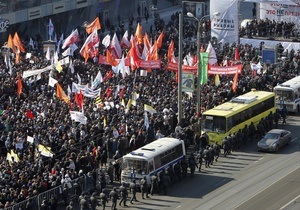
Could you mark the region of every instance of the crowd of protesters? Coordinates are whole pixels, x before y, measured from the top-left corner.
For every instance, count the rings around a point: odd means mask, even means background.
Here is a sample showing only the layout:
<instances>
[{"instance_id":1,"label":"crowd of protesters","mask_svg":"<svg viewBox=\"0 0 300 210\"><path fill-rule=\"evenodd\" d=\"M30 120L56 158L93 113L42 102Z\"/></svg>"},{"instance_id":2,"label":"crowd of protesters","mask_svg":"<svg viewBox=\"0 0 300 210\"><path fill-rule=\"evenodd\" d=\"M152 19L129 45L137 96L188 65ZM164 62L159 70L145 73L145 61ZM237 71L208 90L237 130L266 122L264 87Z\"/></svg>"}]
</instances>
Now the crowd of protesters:
<instances>
[{"instance_id":1,"label":"crowd of protesters","mask_svg":"<svg viewBox=\"0 0 300 210\"><path fill-rule=\"evenodd\" d=\"M113 107L96 107L94 99L84 97L84 114L87 118L87 124L81 124L71 120L69 110L81 111L74 102L74 95L71 95L71 104L67 104L56 97L56 89L48 85L49 73L42 73L40 79L28 78L22 80L23 86L21 95L17 96L17 76L27 70L44 68L50 64L44 57L41 39L36 39L36 48L29 47L29 37L21 37L27 52L32 52L32 57L28 59L22 54L20 64L13 64L11 71L6 65L1 55L0 89L0 208L11 206L28 198L79 177L84 174L95 179L97 175L95 170L102 167L109 166L108 159L116 159L129 152L155 140L159 137L172 135L177 136L183 134L175 132L175 128L179 126L184 129L176 129L183 132L187 144L191 144L195 133L199 132L196 125L200 122L201 114L196 113L196 95L183 94L183 119L178 123L177 116L177 91L176 74L166 69L168 46L171 40L178 40L178 13L175 13L167 24L161 19L157 19L152 31L148 34L150 38L156 39L160 33L164 31L164 41L159 53L162 63L162 69L154 69L144 77L132 73L123 79L120 74L115 74L100 85L103 91L109 87L124 86L126 90L123 97L127 101L131 98L133 92L137 92L139 96L136 106L131 106L127 113L118 95L112 95L108 98L102 94L102 101L115 102ZM275 65L266 65L260 74L252 75L250 70L245 67L251 62L259 62L262 50L248 45L225 44L219 49L217 41L212 43L216 49L219 64L228 59L234 62L235 48L239 48L240 62L244 64L243 72L239 75L237 91L233 93L232 86L233 76L220 76L220 85L215 85L213 76L209 76L209 82L201 87L202 111L211 108L228 100L237 95L247 92L252 88L271 91L275 85L293 77L299 73L300 67L297 52L286 52L288 59L282 62L282 66L279 70ZM101 65L91 59L86 63L76 50L72 58L74 66L74 74L66 65L61 73L54 70L50 72L66 92L71 82L78 82L76 74L80 75L82 84L89 84L99 71L104 75L111 70L111 66ZM197 30L193 22L184 22L184 39L188 40L195 37ZM144 104L150 105L157 110L157 114L149 115L149 128L146 129L144 119ZM54 154L53 158L42 157L37 151L37 144L42 144L49 147ZM195 42L185 44L184 55L190 53L195 55L197 47ZM6 160L7 152L12 150L18 155L20 160L12 163ZM35 139L33 144L27 141L27 136L31 136ZM100 46L99 53L104 55L105 47ZM17 143L23 143L23 148L16 149ZM26 114L29 109L33 115L30 119ZM177 57L178 47L175 41L175 53ZM116 172L117 182L119 176ZM119 172L119 167L114 169Z\"/></svg>"},{"instance_id":2,"label":"crowd of protesters","mask_svg":"<svg viewBox=\"0 0 300 210\"><path fill-rule=\"evenodd\" d=\"M277 37L281 37L289 39L289 38L294 37L294 38L299 36L299 32L298 27L295 23L289 22L271 20L267 18L265 20L261 19L257 20L258 19L251 19L253 20L247 22L245 26L242 26L240 32L240 36L257 37L266 37L270 38L271 36L274 40Z\"/></svg>"}]
</instances>

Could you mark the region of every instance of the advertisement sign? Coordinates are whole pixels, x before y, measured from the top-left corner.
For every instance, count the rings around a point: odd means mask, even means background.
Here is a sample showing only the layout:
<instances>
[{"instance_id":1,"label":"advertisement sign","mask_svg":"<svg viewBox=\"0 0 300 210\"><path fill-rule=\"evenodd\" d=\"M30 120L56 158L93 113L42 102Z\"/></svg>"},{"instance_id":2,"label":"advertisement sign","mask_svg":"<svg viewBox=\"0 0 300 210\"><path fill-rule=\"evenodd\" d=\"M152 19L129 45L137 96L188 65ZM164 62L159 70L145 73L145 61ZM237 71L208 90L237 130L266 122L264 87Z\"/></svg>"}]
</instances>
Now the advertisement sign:
<instances>
[{"instance_id":1,"label":"advertisement sign","mask_svg":"<svg viewBox=\"0 0 300 210\"><path fill-rule=\"evenodd\" d=\"M260 19L266 20L265 19L267 18L271 20L275 20L277 22L282 22L280 21L287 22L292 22L299 26L300 24L300 6L299 4L294 6L295 5L289 5L274 3L263 3L265 4L260 4Z\"/></svg>"},{"instance_id":2,"label":"advertisement sign","mask_svg":"<svg viewBox=\"0 0 300 210\"><path fill-rule=\"evenodd\" d=\"M238 0L211 0L210 5L210 14L220 13L220 15L218 16L211 16L211 37L216 37L218 40L218 42L222 42L223 44L228 43L234 43L232 42L238 43L239 34L238 31L239 31L238 26L239 22L238 17L239 17L238 10Z\"/></svg>"},{"instance_id":3,"label":"advertisement sign","mask_svg":"<svg viewBox=\"0 0 300 210\"><path fill-rule=\"evenodd\" d=\"M203 2L187 1L183 1L182 4L183 10L183 14L184 18L191 18L187 16L188 11L189 12L192 13L196 18L201 19L205 14L204 10L205 8L205 3Z\"/></svg>"},{"instance_id":4,"label":"advertisement sign","mask_svg":"<svg viewBox=\"0 0 300 210\"><path fill-rule=\"evenodd\" d=\"M182 91L187 92L193 92L194 90L194 83L195 75L192 73L182 73Z\"/></svg>"}]
</instances>

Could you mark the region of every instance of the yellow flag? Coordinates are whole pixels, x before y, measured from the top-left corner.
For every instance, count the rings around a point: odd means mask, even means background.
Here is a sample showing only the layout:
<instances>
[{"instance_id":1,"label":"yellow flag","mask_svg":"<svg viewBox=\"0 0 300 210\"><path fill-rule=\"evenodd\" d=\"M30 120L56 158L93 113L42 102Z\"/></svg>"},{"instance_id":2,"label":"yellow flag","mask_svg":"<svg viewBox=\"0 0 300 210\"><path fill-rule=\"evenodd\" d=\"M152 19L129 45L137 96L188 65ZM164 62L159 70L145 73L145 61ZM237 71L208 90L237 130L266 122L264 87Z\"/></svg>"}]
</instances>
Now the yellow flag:
<instances>
[{"instance_id":1,"label":"yellow flag","mask_svg":"<svg viewBox=\"0 0 300 210\"><path fill-rule=\"evenodd\" d=\"M126 100L122 99L121 104L124 108L126 105L125 106L125 101Z\"/></svg>"},{"instance_id":2,"label":"yellow flag","mask_svg":"<svg viewBox=\"0 0 300 210\"><path fill-rule=\"evenodd\" d=\"M106 117L104 117L103 122L105 128L107 125Z\"/></svg>"},{"instance_id":3,"label":"yellow flag","mask_svg":"<svg viewBox=\"0 0 300 210\"><path fill-rule=\"evenodd\" d=\"M60 61L56 63L56 70L60 73L61 73L63 69L60 63Z\"/></svg>"},{"instance_id":4,"label":"yellow flag","mask_svg":"<svg viewBox=\"0 0 300 210\"><path fill-rule=\"evenodd\" d=\"M220 81L219 76L217 73L215 76L215 86L219 86L220 85Z\"/></svg>"},{"instance_id":5,"label":"yellow flag","mask_svg":"<svg viewBox=\"0 0 300 210\"><path fill-rule=\"evenodd\" d=\"M7 155L6 159L9 163L10 165L12 162L12 158L10 152L8 152Z\"/></svg>"}]
</instances>

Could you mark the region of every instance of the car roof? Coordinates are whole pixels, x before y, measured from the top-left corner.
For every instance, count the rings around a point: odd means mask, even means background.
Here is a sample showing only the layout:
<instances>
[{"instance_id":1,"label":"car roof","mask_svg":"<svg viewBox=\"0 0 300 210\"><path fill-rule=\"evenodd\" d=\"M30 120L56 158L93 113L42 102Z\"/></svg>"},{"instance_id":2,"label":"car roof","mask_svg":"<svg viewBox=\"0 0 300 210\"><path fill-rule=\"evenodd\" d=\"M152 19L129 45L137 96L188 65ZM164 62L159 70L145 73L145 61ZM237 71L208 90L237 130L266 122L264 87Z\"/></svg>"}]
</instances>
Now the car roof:
<instances>
[{"instance_id":1,"label":"car roof","mask_svg":"<svg viewBox=\"0 0 300 210\"><path fill-rule=\"evenodd\" d=\"M285 132L289 132L289 131L282 129L273 129L268 132L269 133L274 133L279 134Z\"/></svg>"}]
</instances>

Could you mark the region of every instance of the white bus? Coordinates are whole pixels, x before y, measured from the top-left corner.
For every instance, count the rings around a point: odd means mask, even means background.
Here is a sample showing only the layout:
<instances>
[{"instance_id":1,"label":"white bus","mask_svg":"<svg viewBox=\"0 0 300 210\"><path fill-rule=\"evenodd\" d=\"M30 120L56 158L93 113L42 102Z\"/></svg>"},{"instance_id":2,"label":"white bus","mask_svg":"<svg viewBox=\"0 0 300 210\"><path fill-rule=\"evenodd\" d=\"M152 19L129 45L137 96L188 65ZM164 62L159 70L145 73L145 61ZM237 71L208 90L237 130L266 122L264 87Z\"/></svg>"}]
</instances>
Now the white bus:
<instances>
[{"instance_id":1,"label":"white bus","mask_svg":"<svg viewBox=\"0 0 300 210\"><path fill-rule=\"evenodd\" d=\"M297 76L285 82L274 87L274 91L276 96L276 109L280 111L283 107L285 105L287 109L288 112L299 112L300 110L300 76Z\"/></svg>"},{"instance_id":2,"label":"white bus","mask_svg":"<svg viewBox=\"0 0 300 210\"><path fill-rule=\"evenodd\" d=\"M186 153L185 148L184 141L182 140L166 137L168 138L161 138L150 143L122 157L122 163L121 182L130 183L134 179L136 180L136 184L139 185L141 179L147 176L147 182L150 183L150 178L153 174L157 173L158 174L162 171L175 164L185 157Z\"/></svg>"}]
</instances>

